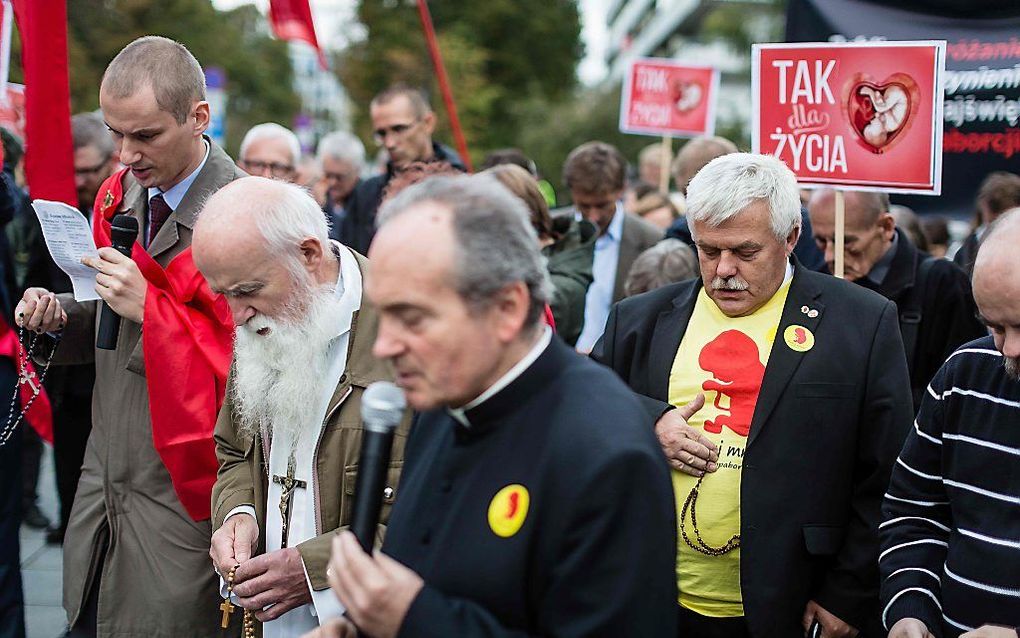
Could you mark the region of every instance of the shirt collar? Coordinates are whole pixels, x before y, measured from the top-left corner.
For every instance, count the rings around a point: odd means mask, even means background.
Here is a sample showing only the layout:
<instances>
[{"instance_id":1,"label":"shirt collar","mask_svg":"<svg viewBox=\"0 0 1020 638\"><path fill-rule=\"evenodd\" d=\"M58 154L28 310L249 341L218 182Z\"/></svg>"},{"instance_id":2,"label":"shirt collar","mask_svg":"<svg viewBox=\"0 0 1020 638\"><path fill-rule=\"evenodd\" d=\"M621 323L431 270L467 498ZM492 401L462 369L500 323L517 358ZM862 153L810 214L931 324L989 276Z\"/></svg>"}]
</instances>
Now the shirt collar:
<instances>
[{"instance_id":1,"label":"shirt collar","mask_svg":"<svg viewBox=\"0 0 1020 638\"><path fill-rule=\"evenodd\" d=\"M620 241L622 234L622 230L624 222L625 214L622 206L622 202L617 201L614 216L609 225L605 234L611 241L616 242Z\"/></svg>"},{"instance_id":2,"label":"shirt collar","mask_svg":"<svg viewBox=\"0 0 1020 638\"><path fill-rule=\"evenodd\" d=\"M148 199L150 200L161 192L164 200L171 210L176 210L180 204L187 192L205 165L209 157L210 151L210 145L208 141L203 138L203 142L205 146L205 154L202 161L198 167L183 180L166 191L162 191L156 187L151 187L147 189Z\"/></svg>"},{"instance_id":3,"label":"shirt collar","mask_svg":"<svg viewBox=\"0 0 1020 638\"><path fill-rule=\"evenodd\" d=\"M889 272L896 252L899 239L898 234L894 233L892 241L889 247L880 259L876 262L867 275L867 279L877 285L881 285L885 279Z\"/></svg>"},{"instance_id":4,"label":"shirt collar","mask_svg":"<svg viewBox=\"0 0 1020 638\"><path fill-rule=\"evenodd\" d=\"M337 258L339 263L337 282L334 291L335 298L339 300L340 304L337 315L338 319L337 328L334 338L342 335L349 331L353 324L353 316L360 308L362 293L362 280L359 266L351 251L338 242L330 240L333 253Z\"/></svg>"},{"instance_id":5,"label":"shirt collar","mask_svg":"<svg viewBox=\"0 0 1020 638\"><path fill-rule=\"evenodd\" d=\"M547 348L551 340L552 332L548 325L544 325L542 334L530 351L516 364L491 386L475 399L464 406L459 408L449 408L447 412L459 423L465 427L471 427L465 412L477 407L498 393L515 380L529 368Z\"/></svg>"}]
</instances>

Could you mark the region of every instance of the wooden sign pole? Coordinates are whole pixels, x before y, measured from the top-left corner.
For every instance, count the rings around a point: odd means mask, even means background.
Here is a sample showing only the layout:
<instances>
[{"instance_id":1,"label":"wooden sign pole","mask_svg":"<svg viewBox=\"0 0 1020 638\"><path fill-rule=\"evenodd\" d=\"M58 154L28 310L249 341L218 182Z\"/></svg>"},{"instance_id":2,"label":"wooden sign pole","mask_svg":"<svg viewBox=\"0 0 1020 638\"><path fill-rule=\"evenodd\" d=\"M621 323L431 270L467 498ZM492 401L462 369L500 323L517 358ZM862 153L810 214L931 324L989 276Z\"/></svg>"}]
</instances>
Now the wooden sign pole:
<instances>
[{"instance_id":1,"label":"wooden sign pole","mask_svg":"<svg viewBox=\"0 0 1020 638\"><path fill-rule=\"evenodd\" d=\"M662 137L661 149L659 191L668 196L669 191L670 169L670 164L672 144L672 138L668 134Z\"/></svg>"},{"instance_id":2,"label":"wooden sign pole","mask_svg":"<svg viewBox=\"0 0 1020 638\"><path fill-rule=\"evenodd\" d=\"M835 189L835 217L834 260L834 274L837 278L844 279L844 254L845 232L845 204L843 190Z\"/></svg>"}]
</instances>

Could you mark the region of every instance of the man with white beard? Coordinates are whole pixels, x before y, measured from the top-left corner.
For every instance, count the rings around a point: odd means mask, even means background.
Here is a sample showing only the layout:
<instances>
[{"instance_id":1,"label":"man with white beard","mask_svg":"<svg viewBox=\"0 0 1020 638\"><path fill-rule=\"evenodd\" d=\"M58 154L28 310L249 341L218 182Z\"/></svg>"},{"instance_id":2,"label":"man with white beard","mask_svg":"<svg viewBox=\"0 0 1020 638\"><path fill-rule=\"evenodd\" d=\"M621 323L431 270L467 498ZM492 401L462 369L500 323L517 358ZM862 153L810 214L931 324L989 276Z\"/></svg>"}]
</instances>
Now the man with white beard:
<instances>
[{"instance_id":1,"label":"man with white beard","mask_svg":"<svg viewBox=\"0 0 1020 638\"><path fill-rule=\"evenodd\" d=\"M214 291L225 295L236 324L234 359L224 404L215 431L219 471L213 493L213 533L210 552L214 566L224 579L233 570L232 603L254 612L267 637L300 635L344 611L329 590L326 572L333 532L349 524L361 436L360 405L362 391L372 382L392 378L387 366L370 355L378 323L376 312L362 299L362 279L368 260L328 238L328 227L315 201L297 186L259 177L249 177L234 182L209 199L193 234L194 261ZM384 521L395 494L406 434L406 422L397 430L385 496Z\"/></svg>"}]
</instances>

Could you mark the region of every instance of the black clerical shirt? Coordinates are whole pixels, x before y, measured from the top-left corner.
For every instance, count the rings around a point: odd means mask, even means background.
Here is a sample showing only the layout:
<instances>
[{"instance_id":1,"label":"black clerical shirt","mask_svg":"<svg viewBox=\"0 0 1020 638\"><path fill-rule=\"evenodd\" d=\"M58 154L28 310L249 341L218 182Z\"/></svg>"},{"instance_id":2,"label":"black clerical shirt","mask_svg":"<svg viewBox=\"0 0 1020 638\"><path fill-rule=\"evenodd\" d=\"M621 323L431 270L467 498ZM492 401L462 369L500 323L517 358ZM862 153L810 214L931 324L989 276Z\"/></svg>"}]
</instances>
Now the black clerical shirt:
<instances>
[{"instance_id":1,"label":"black clerical shirt","mask_svg":"<svg viewBox=\"0 0 1020 638\"><path fill-rule=\"evenodd\" d=\"M497 636L672 636L676 634L675 515L669 470L646 414L629 389L611 373L554 339L536 361L509 385L465 414L470 426L459 424L445 409L419 414L408 440L400 494L392 512L383 551L415 570L426 581L398 632L400 637Z\"/></svg>"}]
</instances>

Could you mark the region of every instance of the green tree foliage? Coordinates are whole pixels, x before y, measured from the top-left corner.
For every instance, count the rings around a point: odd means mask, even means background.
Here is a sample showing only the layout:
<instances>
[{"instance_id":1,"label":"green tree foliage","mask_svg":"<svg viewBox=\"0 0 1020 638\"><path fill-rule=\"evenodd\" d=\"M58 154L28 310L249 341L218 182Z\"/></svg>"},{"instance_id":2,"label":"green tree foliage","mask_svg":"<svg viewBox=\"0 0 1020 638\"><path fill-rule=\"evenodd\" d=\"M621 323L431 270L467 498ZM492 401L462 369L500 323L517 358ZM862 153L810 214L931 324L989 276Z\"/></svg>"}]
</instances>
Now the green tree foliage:
<instances>
[{"instance_id":1,"label":"green tree foliage","mask_svg":"<svg viewBox=\"0 0 1020 638\"><path fill-rule=\"evenodd\" d=\"M221 67L227 75L228 106L227 123L228 149L235 151L243 134L251 125L264 121L290 122L299 107L299 101L292 88L292 75L286 43L272 39L265 19L253 5L244 5L227 12L216 11L209 0L68 0L70 85L73 112L96 109L98 105L98 89L104 68L121 48L136 38L145 35L162 35L184 43L204 67Z\"/></svg>"},{"instance_id":2,"label":"green tree foliage","mask_svg":"<svg viewBox=\"0 0 1020 638\"><path fill-rule=\"evenodd\" d=\"M553 104L571 98L576 84L575 68L584 50L580 41L580 22L576 0L447 0L429 3L459 113L472 154L476 160L493 148L518 144L521 126L516 104L536 98ZM397 80L427 88L440 120L439 139L452 142L448 124L414 0L360 0L357 17L365 29L365 37L351 46L340 59L339 71L357 109L356 128L366 138L370 129L367 106L372 96Z\"/></svg>"}]
</instances>

